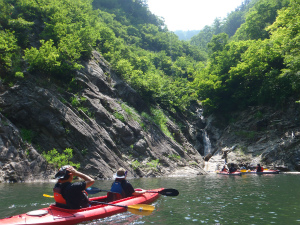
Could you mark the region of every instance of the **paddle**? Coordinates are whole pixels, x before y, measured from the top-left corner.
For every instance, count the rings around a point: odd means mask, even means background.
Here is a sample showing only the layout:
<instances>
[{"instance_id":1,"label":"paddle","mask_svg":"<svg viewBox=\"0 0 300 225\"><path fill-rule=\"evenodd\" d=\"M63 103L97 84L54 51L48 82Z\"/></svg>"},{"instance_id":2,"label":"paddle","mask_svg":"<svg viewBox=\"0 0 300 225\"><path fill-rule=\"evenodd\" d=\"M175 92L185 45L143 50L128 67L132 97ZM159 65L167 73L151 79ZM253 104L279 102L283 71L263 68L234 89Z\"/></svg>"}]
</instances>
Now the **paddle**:
<instances>
[{"instance_id":1,"label":"paddle","mask_svg":"<svg viewBox=\"0 0 300 225\"><path fill-rule=\"evenodd\" d=\"M179 195L179 191L175 189L164 189L160 191L145 191L148 193L158 193L162 195L169 196L177 196Z\"/></svg>"},{"instance_id":2,"label":"paddle","mask_svg":"<svg viewBox=\"0 0 300 225\"><path fill-rule=\"evenodd\" d=\"M148 193L158 193L162 195L169 196L178 196L179 194L178 190L174 189L164 189L160 191L145 191ZM98 187L88 187L86 190L88 194L95 194L99 192L111 192L107 190L103 190L96 188ZM137 191L141 191L143 189L136 189Z\"/></svg>"},{"instance_id":3,"label":"paddle","mask_svg":"<svg viewBox=\"0 0 300 225\"><path fill-rule=\"evenodd\" d=\"M91 203L98 204L110 205L120 207L126 208L127 210L128 211L134 214L141 215L145 215L143 216L150 215L152 213L155 208L154 206L145 204L138 204L126 206L124 205L120 205L108 203L103 202L91 201ZM44 194L42 195L45 197L53 198L55 197L50 195Z\"/></svg>"},{"instance_id":4,"label":"paddle","mask_svg":"<svg viewBox=\"0 0 300 225\"><path fill-rule=\"evenodd\" d=\"M102 190L98 188L94 187L88 187L87 189L86 187L86 192L89 194L95 194L101 192L111 192L108 190Z\"/></svg>"},{"instance_id":5,"label":"paddle","mask_svg":"<svg viewBox=\"0 0 300 225\"><path fill-rule=\"evenodd\" d=\"M53 198L54 198L54 196L48 195L47 194L43 194L44 197Z\"/></svg>"}]
</instances>

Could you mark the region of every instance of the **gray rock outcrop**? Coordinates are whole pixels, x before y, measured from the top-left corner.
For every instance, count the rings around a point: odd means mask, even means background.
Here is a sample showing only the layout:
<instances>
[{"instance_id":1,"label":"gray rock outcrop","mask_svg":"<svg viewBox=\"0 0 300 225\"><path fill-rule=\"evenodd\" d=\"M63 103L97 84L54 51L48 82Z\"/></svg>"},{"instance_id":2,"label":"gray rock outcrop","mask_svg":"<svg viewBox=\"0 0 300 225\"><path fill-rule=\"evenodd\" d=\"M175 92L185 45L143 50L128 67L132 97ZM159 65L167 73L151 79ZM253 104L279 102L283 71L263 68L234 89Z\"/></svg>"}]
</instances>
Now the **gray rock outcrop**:
<instances>
[{"instance_id":1,"label":"gray rock outcrop","mask_svg":"<svg viewBox=\"0 0 300 225\"><path fill-rule=\"evenodd\" d=\"M234 163L237 167L246 164L250 168L254 168L258 163L262 164L265 168L269 168L279 169L282 171L300 171L300 125L299 116L300 108L298 103L292 103L289 108L276 109L269 107L253 107L247 110L231 116L236 120L225 127L218 126L218 130L214 125L214 134L220 136L214 143L214 154L209 161L212 164L209 170L219 169L223 166L226 158L227 163ZM219 121L215 120L214 123L223 124Z\"/></svg>"},{"instance_id":2,"label":"gray rock outcrop","mask_svg":"<svg viewBox=\"0 0 300 225\"><path fill-rule=\"evenodd\" d=\"M74 74L75 79L72 85L72 92L63 90L52 82L43 82L28 75L28 79L18 82L12 87L2 87L0 95L1 118L0 167L0 181L25 181L37 179L50 179L56 170L46 163L41 154L55 148L61 153L65 148L72 148L74 156L73 161L82 164L80 169L98 179L104 179L111 178L113 174L119 167L123 167L130 171L130 175L135 177L142 176L151 176L170 175L183 168L194 170L199 174L203 173L202 169L204 162L199 152L190 141L191 137L186 137L174 123L169 121L167 125L172 132L176 133L176 139L166 136L156 124L142 116L142 112L150 114L150 110L137 92L111 71L98 52L93 52L93 59L85 64L85 68ZM25 141L20 133L22 129L30 133L29 141ZM10 126L2 125L6 123Z\"/></svg>"}]
</instances>

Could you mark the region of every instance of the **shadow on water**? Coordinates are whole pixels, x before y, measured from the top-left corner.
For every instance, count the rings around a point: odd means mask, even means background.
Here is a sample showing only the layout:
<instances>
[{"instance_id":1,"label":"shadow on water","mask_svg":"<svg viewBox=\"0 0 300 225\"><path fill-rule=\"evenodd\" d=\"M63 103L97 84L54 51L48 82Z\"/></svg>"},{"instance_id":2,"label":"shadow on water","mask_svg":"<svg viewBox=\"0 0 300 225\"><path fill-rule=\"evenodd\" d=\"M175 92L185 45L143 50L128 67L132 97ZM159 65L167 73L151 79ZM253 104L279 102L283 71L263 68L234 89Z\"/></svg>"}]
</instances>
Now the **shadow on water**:
<instances>
[{"instance_id":1,"label":"shadow on water","mask_svg":"<svg viewBox=\"0 0 300 225\"><path fill-rule=\"evenodd\" d=\"M299 202L300 192L299 188L300 184L300 176L287 174L269 175L256 175L228 176L212 174L203 176L191 177L149 178L134 179L130 180L135 188L142 188L149 189L161 187L170 188L174 188L180 191L179 196L173 197L161 196L154 204L156 209L150 216L138 216L128 212L99 220L83 223L84 224L97 224L159 224L163 225L194 224L255 224L259 225L272 224L300 224L300 207ZM45 207L54 201L51 199L43 197L43 194L52 194L52 188L55 183L24 183L20 184L0 184L1 197L0 214L1 218L34 210ZM109 189L112 181L98 181L93 185L104 190ZM105 191L93 196L106 195Z\"/></svg>"}]
</instances>

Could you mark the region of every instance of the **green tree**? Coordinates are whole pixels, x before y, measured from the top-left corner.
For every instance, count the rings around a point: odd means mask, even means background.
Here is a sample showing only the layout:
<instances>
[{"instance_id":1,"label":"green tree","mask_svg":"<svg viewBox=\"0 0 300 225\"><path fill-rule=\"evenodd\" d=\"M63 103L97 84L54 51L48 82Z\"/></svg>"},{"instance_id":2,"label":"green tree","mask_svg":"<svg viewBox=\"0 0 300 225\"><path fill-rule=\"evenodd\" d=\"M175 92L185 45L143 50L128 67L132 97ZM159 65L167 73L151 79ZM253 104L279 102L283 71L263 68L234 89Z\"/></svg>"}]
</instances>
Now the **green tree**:
<instances>
[{"instance_id":1,"label":"green tree","mask_svg":"<svg viewBox=\"0 0 300 225\"><path fill-rule=\"evenodd\" d=\"M276 19L277 15L277 11L283 7L287 6L290 0L260 0L249 11L246 16L245 23L241 25L241 26L236 33L235 38L239 40L244 40L253 39L251 40L264 39L269 38L269 34L266 30L267 27L273 23Z\"/></svg>"},{"instance_id":2,"label":"green tree","mask_svg":"<svg viewBox=\"0 0 300 225\"><path fill-rule=\"evenodd\" d=\"M283 72L286 73L294 73L294 74L298 72L300 67L300 49L299 51L300 43L299 41L300 37L300 24L299 26L300 17L298 11L300 9L298 1L293 0L288 8L280 11L276 21L273 25L268 28L272 35L270 40L274 40L277 48L280 53L284 55L284 62L287 67Z\"/></svg>"},{"instance_id":3,"label":"green tree","mask_svg":"<svg viewBox=\"0 0 300 225\"><path fill-rule=\"evenodd\" d=\"M76 167L77 169L80 167L80 163L74 163L70 160L73 158L73 149L69 148L67 148L62 152L64 153L60 153L54 148L46 153L44 152L43 151L42 155L46 160L48 163L53 165L58 169L63 166L66 165L70 165Z\"/></svg>"},{"instance_id":4,"label":"green tree","mask_svg":"<svg viewBox=\"0 0 300 225\"><path fill-rule=\"evenodd\" d=\"M15 59L17 55L19 50L20 50L19 46L17 44L17 40L13 33L9 31L0 30L0 75L2 76L6 73L10 72L14 69L12 68L14 61L14 57Z\"/></svg>"},{"instance_id":5,"label":"green tree","mask_svg":"<svg viewBox=\"0 0 300 225\"><path fill-rule=\"evenodd\" d=\"M41 40L41 47L38 49L34 47L25 50L24 53L25 53L24 58L29 64L29 70L32 71L38 71L50 74L50 73L54 72L60 68L61 62L59 59L59 51L54 45L53 47L54 44L52 40L47 41Z\"/></svg>"}]
</instances>

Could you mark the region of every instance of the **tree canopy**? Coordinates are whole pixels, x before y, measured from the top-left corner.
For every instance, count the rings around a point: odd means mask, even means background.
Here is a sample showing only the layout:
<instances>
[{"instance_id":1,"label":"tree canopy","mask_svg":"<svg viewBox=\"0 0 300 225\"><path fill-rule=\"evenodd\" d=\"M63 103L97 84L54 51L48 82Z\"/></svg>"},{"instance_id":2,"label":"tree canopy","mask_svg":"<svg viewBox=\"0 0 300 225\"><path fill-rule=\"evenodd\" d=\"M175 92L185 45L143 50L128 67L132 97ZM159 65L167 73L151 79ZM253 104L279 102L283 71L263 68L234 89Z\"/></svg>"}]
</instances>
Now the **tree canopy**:
<instances>
[{"instance_id":1,"label":"tree canopy","mask_svg":"<svg viewBox=\"0 0 300 225\"><path fill-rule=\"evenodd\" d=\"M297 27L300 17L296 13L299 8L299 4L295 1L260 0L256 3L246 16L246 20L236 32L234 36L229 39L227 34L223 33L213 36L208 44L209 59L206 68L197 75L194 82L198 90L197 94L200 98L208 111L229 111L240 109L253 105L266 104L277 106L284 104L289 97L299 98L297 91L298 84L297 73L299 73L298 54L299 54L297 41L299 37L299 30ZM267 13L262 13L262 10L267 8Z\"/></svg>"},{"instance_id":2,"label":"tree canopy","mask_svg":"<svg viewBox=\"0 0 300 225\"><path fill-rule=\"evenodd\" d=\"M90 59L92 50L98 50L117 73L142 95L150 103L157 104L167 109L185 111L195 101L201 102L206 113L217 112L228 112L254 105L264 104L281 105L288 98L298 99L299 73L299 0L248 0L222 20L217 17L212 26L207 26L189 41L181 41L176 34L167 30L163 20L150 12L145 0L0 0L0 78L9 83L21 78L26 79L27 74L37 76L47 76L61 81L67 85L71 85L75 70L82 68L82 61Z\"/></svg>"}]
</instances>

